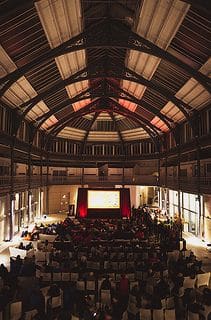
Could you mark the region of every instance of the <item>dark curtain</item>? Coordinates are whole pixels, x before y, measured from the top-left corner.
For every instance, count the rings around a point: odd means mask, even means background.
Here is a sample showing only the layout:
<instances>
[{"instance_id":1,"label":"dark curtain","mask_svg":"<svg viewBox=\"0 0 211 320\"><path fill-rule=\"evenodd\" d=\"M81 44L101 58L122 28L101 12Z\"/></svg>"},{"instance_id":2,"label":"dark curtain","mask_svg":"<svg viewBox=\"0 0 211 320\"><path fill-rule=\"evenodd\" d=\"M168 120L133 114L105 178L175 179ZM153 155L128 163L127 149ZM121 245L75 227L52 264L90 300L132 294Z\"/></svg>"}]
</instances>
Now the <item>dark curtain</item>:
<instances>
[{"instance_id":1,"label":"dark curtain","mask_svg":"<svg viewBox=\"0 0 211 320\"><path fill-rule=\"evenodd\" d=\"M126 188L122 188L121 190L120 188L120 199L121 215L122 217L126 217L129 218L131 214L131 210L130 197L130 190Z\"/></svg>"},{"instance_id":2,"label":"dark curtain","mask_svg":"<svg viewBox=\"0 0 211 320\"><path fill-rule=\"evenodd\" d=\"M87 217L87 204L88 206L87 202L88 202L87 196L88 192L87 194L87 189L85 188L80 188L78 189L77 206L77 213L76 211L77 217L83 218Z\"/></svg>"}]
</instances>

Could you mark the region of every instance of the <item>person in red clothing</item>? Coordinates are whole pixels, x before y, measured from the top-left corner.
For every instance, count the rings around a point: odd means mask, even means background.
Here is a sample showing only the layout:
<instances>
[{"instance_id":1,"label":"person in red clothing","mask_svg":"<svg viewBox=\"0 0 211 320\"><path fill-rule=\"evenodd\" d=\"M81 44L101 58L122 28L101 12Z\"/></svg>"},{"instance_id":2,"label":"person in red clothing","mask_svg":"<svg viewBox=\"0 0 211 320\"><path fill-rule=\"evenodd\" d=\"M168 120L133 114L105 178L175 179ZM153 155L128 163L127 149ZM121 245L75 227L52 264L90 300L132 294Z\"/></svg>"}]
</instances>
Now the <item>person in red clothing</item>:
<instances>
[{"instance_id":1,"label":"person in red clothing","mask_svg":"<svg viewBox=\"0 0 211 320\"><path fill-rule=\"evenodd\" d=\"M119 301L122 308L122 311L124 311L127 307L129 295L129 289L130 285L129 284L129 280L124 273L123 275L122 273L119 285Z\"/></svg>"},{"instance_id":2,"label":"person in red clothing","mask_svg":"<svg viewBox=\"0 0 211 320\"><path fill-rule=\"evenodd\" d=\"M144 232L142 230L138 230L135 235L135 238L140 239L138 240L144 239Z\"/></svg>"}]
</instances>

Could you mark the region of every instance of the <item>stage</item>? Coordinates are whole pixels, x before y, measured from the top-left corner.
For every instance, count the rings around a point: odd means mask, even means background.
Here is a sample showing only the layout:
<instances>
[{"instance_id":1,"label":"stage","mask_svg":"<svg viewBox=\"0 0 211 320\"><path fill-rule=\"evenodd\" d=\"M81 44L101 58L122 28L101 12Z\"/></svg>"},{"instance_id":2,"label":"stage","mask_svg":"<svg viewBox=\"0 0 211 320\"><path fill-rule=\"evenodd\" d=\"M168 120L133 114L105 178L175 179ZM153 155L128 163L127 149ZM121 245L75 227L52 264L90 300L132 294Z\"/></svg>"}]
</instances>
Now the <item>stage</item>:
<instances>
[{"instance_id":1,"label":"stage","mask_svg":"<svg viewBox=\"0 0 211 320\"><path fill-rule=\"evenodd\" d=\"M76 216L79 218L92 218L90 219L97 218L95 219L104 218L102 219L109 218L117 218L115 219L124 218L130 218L131 214L130 194L130 190L127 188L102 189L79 188L78 191L77 205Z\"/></svg>"}]
</instances>

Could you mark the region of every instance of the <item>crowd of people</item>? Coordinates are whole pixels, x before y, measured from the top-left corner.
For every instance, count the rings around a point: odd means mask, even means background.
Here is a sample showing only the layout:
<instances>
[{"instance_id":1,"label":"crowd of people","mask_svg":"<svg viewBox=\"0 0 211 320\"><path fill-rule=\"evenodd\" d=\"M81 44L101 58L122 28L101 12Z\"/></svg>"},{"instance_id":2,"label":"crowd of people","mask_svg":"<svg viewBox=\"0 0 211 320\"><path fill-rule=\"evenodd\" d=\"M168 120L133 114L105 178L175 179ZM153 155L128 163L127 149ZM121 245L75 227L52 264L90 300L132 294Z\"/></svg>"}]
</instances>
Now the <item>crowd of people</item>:
<instances>
[{"instance_id":1,"label":"crowd of people","mask_svg":"<svg viewBox=\"0 0 211 320\"><path fill-rule=\"evenodd\" d=\"M211 298L211 292L207 287L203 294L202 299L198 302L194 289L183 290L184 277L194 278L201 270L202 265L191 251L188 257L184 255L185 246L180 251L180 229L176 221L171 224L167 223L159 223L156 219L152 219L150 212L144 209L133 215L131 219L72 219L68 217L62 222L49 225L36 225L30 235L30 240L36 239L38 243L41 234L57 236L52 244L45 240L42 244L42 250L48 253L48 257L44 263L40 264L36 262L36 255L22 259L18 256L11 259L11 267L9 272L4 265L0 265L0 275L2 282L0 293L0 311L6 312L5 308L10 302L18 299L22 301L23 314L28 310L34 309L38 311L35 319L43 319L47 316L51 319L70 319L70 315L75 315L84 320L107 320L111 319L118 320L123 319L126 315L129 320L136 320L139 315L139 308L159 309L163 307L163 300L169 297L172 298L178 320L184 320L187 309L196 312L205 303L209 305ZM41 289L47 285L41 276L46 273L52 274L47 295L50 299L62 293L63 301L62 307L55 313L49 306L45 308L45 298ZM53 282L53 273L75 273L79 277L75 280ZM110 292L110 303L102 305L100 295L101 290L106 290ZM20 281L21 277L28 277L33 280L31 286L23 288ZM92 280L97 285L93 293L86 289L87 282ZM81 291L77 286L78 281L84 282L86 288ZM177 251L178 256L175 260L169 253ZM25 244L21 243L19 248L26 249ZM41 275L39 278L36 277L38 270ZM23 238L29 235L24 233ZM31 241L29 247L33 246ZM94 299L90 298L94 294Z\"/></svg>"}]
</instances>

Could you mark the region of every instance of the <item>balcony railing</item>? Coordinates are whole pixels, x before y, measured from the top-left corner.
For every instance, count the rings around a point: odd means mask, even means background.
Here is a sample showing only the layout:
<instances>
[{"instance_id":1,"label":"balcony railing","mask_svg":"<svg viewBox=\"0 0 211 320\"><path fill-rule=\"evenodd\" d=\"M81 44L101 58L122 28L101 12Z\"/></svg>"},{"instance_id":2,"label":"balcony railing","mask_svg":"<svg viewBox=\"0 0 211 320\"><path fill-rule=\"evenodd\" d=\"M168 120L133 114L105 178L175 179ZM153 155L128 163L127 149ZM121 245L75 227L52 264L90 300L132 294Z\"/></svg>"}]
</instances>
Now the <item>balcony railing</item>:
<instances>
[{"instance_id":1,"label":"balcony railing","mask_svg":"<svg viewBox=\"0 0 211 320\"><path fill-rule=\"evenodd\" d=\"M127 184L155 185L157 185L157 178L151 175L134 175L132 176L114 175L100 177L96 175L73 175L71 176L48 176L48 184L52 185L57 184L61 185L64 184L81 184L79 185L86 184L92 185L98 184L102 185ZM13 181L14 187L29 186L29 177L20 175L21 176L14 176ZM37 175L35 176L31 176L31 181L30 183L32 187L41 185L47 185L47 176L42 176L42 184L41 181L41 176ZM6 176L0 176L0 186L9 187L11 183L11 178Z\"/></svg>"},{"instance_id":2,"label":"balcony railing","mask_svg":"<svg viewBox=\"0 0 211 320\"><path fill-rule=\"evenodd\" d=\"M82 176L71 176L65 177L67 176L57 177L53 176L49 177L49 184L79 184L86 185L84 184L93 185L99 185L106 186L120 184L132 184L153 185L157 185L157 178L151 175L139 175L130 176L114 175L99 177L101 176L91 175L84 175Z\"/></svg>"},{"instance_id":3,"label":"balcony railing","mask_svg":"<svg viewBox=\"0 0 211 320\"><path fill-rule=\"evenodd\" d=\"M176 189L181 188L179 189L184 190L195 192L198 192L199 188L202 191L207 192L211 190L211 177L199 177L201 178L195 177L180 177L180 182L179 184L178 182L178 178L176 177L167 177L166 182L165 181L165 177L161 177L160 182L161 185L166 187ZM180 187L179 186L180 183Z\"/></svg>"},{"instance_id":4,"label":"balcony railing","mask_svg":"<svg viewBox=\"0 0 211 320\"><path fill-rule=\"evenodd\" d=\"M103 186L126 185L135 185L158 186L158 178L152 175L124 175L112 175L100 177L96 175L89 175L55 176L51 176L51 174L48 178L48 185L71 185L76 184L76 185ZM194 192L198 192L199 188L203 192L210 192L211 188L211 177L201 177L200 179L197 177L180 177L180 189L186 191ZM29 184L29 176L20 175L18 176L14 176L13 181L14 185L14 189L28 188ZM161 175L160 180L160 185L163 186L174 189L178 189L179 187L178 181L177 177L167 177L167 181L165 183L165 177ZM30 181L31 188L42 186L47 184L47 176L43 175L41 180L41 175L35 175L31 177L31 183ZM0 176L0 189L10 189L11 183L11 178L8 176Z\"/></svg>"}]
</instances>

